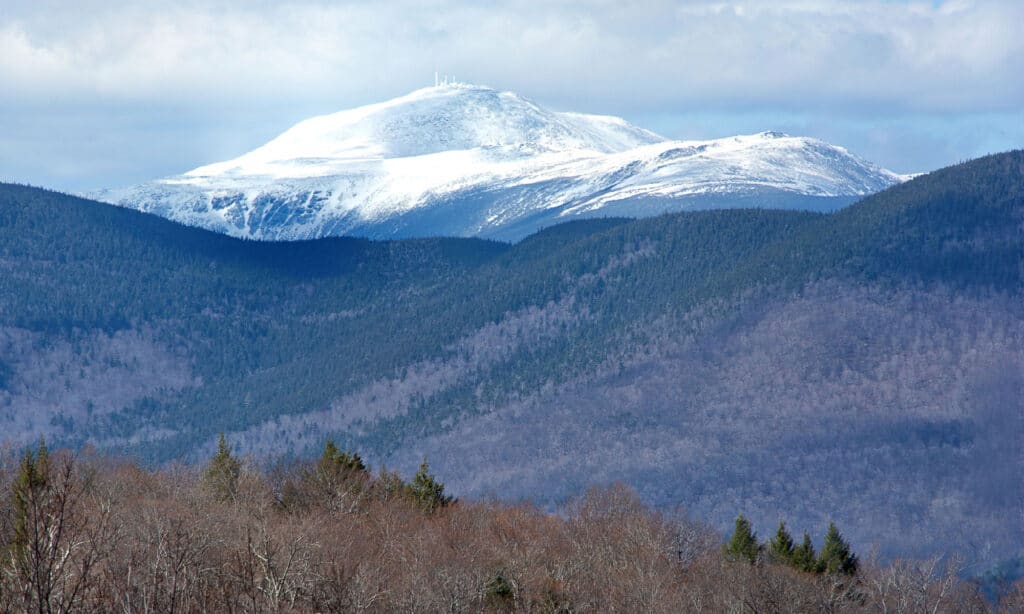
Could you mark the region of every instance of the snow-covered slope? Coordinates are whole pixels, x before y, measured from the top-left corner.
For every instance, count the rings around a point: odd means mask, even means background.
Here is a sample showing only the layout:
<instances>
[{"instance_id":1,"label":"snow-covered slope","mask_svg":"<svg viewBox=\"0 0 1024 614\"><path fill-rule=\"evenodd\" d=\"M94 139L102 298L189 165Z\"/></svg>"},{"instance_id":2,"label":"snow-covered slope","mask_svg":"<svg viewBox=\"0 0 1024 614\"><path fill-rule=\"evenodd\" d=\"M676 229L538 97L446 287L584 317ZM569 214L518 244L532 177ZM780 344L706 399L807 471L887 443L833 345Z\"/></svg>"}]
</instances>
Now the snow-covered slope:
<instances>
[{"instance_id":1,"label":"snow-covered slope","mask_svg":"<svg viewBox=\"0 0 1024 614\"><path fill-rule=\"evenodd\" d=\"M771 132L709 141L670 141L615 117L553 112L515 94L475 85L456 84L422 89L394 100L304 120L268 143L233 160L207 165L180 175L133 187L90 194L94 198L237 236L274 240L349 234L376 237L447 235L519 238L544 226L576 216L627 215L639 216L678 210L738 206L832 209L897 182L901 177L849 154L845 149L816 140Z\"/></svg>"}]
</instances>

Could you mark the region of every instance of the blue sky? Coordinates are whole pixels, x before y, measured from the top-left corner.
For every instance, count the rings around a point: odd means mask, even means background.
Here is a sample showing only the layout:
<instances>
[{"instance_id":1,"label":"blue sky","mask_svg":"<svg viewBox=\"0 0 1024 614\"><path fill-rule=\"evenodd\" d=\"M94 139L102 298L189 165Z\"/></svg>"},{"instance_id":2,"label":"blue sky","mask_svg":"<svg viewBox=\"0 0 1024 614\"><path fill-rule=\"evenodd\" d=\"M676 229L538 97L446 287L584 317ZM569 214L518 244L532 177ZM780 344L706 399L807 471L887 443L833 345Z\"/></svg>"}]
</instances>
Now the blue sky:
<instances>
[{"instance_id":1,"label":"blue sky","mask_svg":"<svg viewBox=\"0 0 1024 614\"><path fill-rule=\"evenodd\" d=\"M133 184L238 155L265 142L302 118L390 98L432 83L435 70L521 94L554 109L615 114L672 138L707 138L772 129L825 139L898 172L924 171L986 153L1024 147L1024 2L1019 0L869 1L780 0L775 2L547 0L345 2L230 0L196 2L4 0L0 13L0 178L72 191Z\"/></svg>"}]
</instances>

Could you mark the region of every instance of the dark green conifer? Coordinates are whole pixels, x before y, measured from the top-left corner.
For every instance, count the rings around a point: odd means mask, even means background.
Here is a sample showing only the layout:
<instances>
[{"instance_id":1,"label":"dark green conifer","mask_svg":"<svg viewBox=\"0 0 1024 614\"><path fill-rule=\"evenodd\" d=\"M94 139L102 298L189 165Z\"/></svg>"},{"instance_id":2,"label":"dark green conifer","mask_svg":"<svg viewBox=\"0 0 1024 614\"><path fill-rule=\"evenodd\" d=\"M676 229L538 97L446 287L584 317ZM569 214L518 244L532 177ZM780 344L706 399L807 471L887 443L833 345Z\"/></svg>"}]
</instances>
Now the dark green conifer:
<instances>
[{"instance_id":1,"label":"dark green conifer","mask_svg":"<svg viewBox=\"0 0 1024 614\"><path fill-rule=\"evenodd\" d=\"M397 498L403 498L411 496L411 491L410 486L405 483L396 471L390 471L382 466L376 478L373 483L373 493L376 498L383 501L388 501Z\"/></svg>"},{"instance_id":2,"label":"dark green conifer","mask_svg":"<svg viewBox=\"0 0 1024 614\"><path fill-rule=\"evenodd\" d=\"M12 485L12 495L14 511L14 533L11 545L12 554L16 561L20 561L30 541L30 526L33 514L29 507L47 487L50 475L50 463L47 449L44 442L41 438L37 453L33 454L32 449L27 447L21 461L18 474Z\"/></svg>"},{"instance_id":3,"label":"dark green conifer","mask_svg":"<svg viewBox=\"0 0 1024 614\"><path fill-rule=\"evenodd\" d=\"M769 545L769 552L773 560L790 564L794 553L794 543L790 534L786 528L784 522L780 521L776 534L771 539Z\"/></svg>"},{"instance_id":4,"label":"dark green conifer","mask_svg":"<svg viewBox=\"0 0 1024 614\"><path fill-rule=\"evenodd\" d=\"M318 471L321 475L325 475L333 477L339 477L345 474L353 472L361 473L366 472L367 468L361 458L357 453L350 454L346 452L341 452L332 440L327 440L325 447L317 466Z\"/></svg>"},{"instance_id":5,"label":"dark green conifer","mask_svg":"<svg viewBox=\"0 0 1024 614\"><path fill-rule=\"evenodd\" d=\"M736 520L734 532L726 547L727 554L739 560L745 560L751 563L756 561L761 548L757 541L756 535L752 530L750 523L741 513Z\"/></svg>"},{"instance_id":6,"label":"dark green conifer","mask_svg":"<svg viewBox=\"0 0 1024 614\"><path fill-rule=\"evenodd\" d=\"M414 501L423 509L428 512L432 512L451 503L454 499L444 494L444 485L436 480L429 472L429 465L425 459L421 464L418 471L409 485L409 491Z\"/></svg>"},{"instance_id":7,"label":"dark green conifer","mask_svg":"<svg viewBox=\"0 0 1024 614\"><path fill-rule=\"evenodd\" d=\"M852 552L849 545L841 535L833 522L830 523L818 562L818 566L821 571L831 574L837 574L852 575L856 574L858 567L858 559Z\"/></svg>"},{"instance_id":8,"label":"dark green conifer","mask_svg":"<svg viewBox=\"0 0 1024 614\"><path fill-rule=\"evenodd\" d=\"M341 452L332 440L325 442L325 448L312 473L305 479L319 498L333 504L342 504L344 509L352 510L361 499L369 479L367 467L357 453Z\"/></svg>"},{"instance_id":9,"label":"dark green conifer","mask_svg":"<svg viewBox=\"0 0 1024 614\"><path fill-rule=\"evenodd\" d=\"M810 535L805 531L803 537L802 543L794 548L790 561L791 566L799 570L807 572L817 572L817 562L815 550Z\"/></svg>"},{"instance_id":10,"label":"dark green conifer","mask_svg":"<svg viewBox=\"0 0 1024 614\"><path fill-rule=\"evenodd\" d=\"M233 456L223 433L221 433L218 442L218 449L204 473L204 482L213 492L217 498L223 501L233 500L237 494L238 482L241 471L241 461Z\"/></svg>"}]
</instances>

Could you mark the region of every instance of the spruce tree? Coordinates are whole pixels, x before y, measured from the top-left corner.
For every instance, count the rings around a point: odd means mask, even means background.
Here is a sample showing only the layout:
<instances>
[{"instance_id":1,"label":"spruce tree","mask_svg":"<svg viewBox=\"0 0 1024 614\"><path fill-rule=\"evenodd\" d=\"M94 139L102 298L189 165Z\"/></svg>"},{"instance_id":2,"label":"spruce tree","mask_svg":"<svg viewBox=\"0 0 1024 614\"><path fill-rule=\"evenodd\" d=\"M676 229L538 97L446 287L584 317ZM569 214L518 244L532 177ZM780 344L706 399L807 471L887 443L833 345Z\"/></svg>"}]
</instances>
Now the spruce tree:
<instances>
[{"instance_id":1,"label":"spruce tree","mask_svg":"<svg viewBox=\"0 0 1024 614\"><path fill-rule=\"evenodd\" d=\"M241 461L233 456L223 433L221 433L218 442L218 449L204 473L204 481L218 499L222 501L233 500L237 493L238 482L241 471Z\"/></svg>"},{"instance_id":2,"label":"spruce tree","mask_svg":"<svg viewBox=\"0 0 1024 614\"><path fill-rule=\"evenodd\" d=\"M773 560L790 564L794 554L794 543L790 534L786 528L784 523L781 519L776 533L769 542L769 552Z\"/></svg>"},{"instance_id":3,"label":"spruce tree","mask_svg":"<svg viewBox=\"0 0 1024 614\"><path fill-rule=\"evenodd\" d=\"M366 466L358 454L340 451L332 440L328 440L311 478L316 492L327 501L351 508L362 495L369 476Z\"/></svg>"},{"instance_id":4,"label":"spruce tree","mask_svg":"<svg viewBox=\"0 0 1024 614\"><path fill-rule=\"evenodd\" d=\"M12 494L14 513L14 533L11 545L12 554L16 560L21 560L30 541L30 525L33 521L34 511L29 509L47 487L50 475L50 466L48 452L44 442L41 438L37 453L33 454L31 447L26 449L21 461L18 474L12 485Z\"/></svg>"},{"instance_id":5,"label":"spruce tree","mask_svg":"<svg viewBox=\"0 0 1024 614\"><path fill-rule=\"evenodd\" d=\"M425 458L418 471L409 485L409 491L413 499L419 507L428 512L432 512L451 503L454 499L444 494L444 485L436 480L429 472L429 466Z\"/></svg>"},{"instance_id":6,"label":"spruce tree","mask_svg":"<svg viewBox=\"0 0 1024 614\"><path fill-rule=\"evenodd\" d=\"M333 440L327 439L324 450L317 465L317 469L320 474L336 478L352 472L365 473L367 469L364 463L359 455L355 453L350 454L339 450Z\"/></svg>"},{"instance_id":7,"label":"spruce tree","mask_svg":"<svg viewBox=\"0 0 1024 614\"><path fill-rule=\"evenodd\" d=\"M852 552L849 545L840 534L834 523L830 523L818 562L818 566L820 570L830 574L837 574L852 575L856 574L858 567L858 559Z\"/></svg>"},{"instance_id":8,"label":"spruce tree","mask_svg":"<svg viewBox=\"0 0 1024 614\"><path fill-rule=\"evenodd\" d=\"M756 561L761 548L757 541L756 535L752 530L750 523L741 513L736 519L734 532L725 548L728 555L740 560L745 560L751 563Z\"/></svg>"},{"instance_id":9,"label":"spruce tree","mask_svg":"<svg viewBox=\"0 0 1024 614\"><path fill-rule=\"evenodd\" d=\"M810 535L805 531L803 537L802 543L794 548L790 561L791 566L799 570L807 572L817 572L817 562L815 550Z\"/></svg>"},{"instance_id":10,"label":"spruce tree","mask_svg":"<svg viewBox=\"0 0 1024 614\"><path fill-rule=\"evenodd\" d=\"M405 483L396 471L389 471L385 467L381 467L376 478L372 483L372 488L375 498L382 501L389 501L396 498L400 498L411 497L411 487Z\"/></svg>"}]
</instances>

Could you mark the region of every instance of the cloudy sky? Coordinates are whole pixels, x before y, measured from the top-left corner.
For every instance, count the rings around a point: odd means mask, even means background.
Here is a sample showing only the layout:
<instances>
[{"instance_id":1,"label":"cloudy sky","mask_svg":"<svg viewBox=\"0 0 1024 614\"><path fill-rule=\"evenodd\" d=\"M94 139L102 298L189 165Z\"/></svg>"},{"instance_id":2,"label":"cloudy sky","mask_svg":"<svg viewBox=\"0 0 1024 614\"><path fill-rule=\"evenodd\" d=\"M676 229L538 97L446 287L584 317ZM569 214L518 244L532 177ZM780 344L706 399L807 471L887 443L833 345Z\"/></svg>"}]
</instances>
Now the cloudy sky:
<instances>
[{"instance_id":1,"label":"cloudy sky","mask_svg":"<svg viewBox=\"0 0 1024 614\"><path fill-rule=\"evenodd\" d=\"M0 178L72 191L133 184L238 155L265 142L302 118L384 100L433 83L435 69L467 81L513 90L553 109L615 114L672 138L707 138L772 129L822 138L899 172L928 170L989 152L1024 147L1024 3L1020 0L871 1L781 0L777 1L547 0L414 0L351 2L243 0L203 1L3 0L0 4Z\"/></svg>"}]
</instances>

